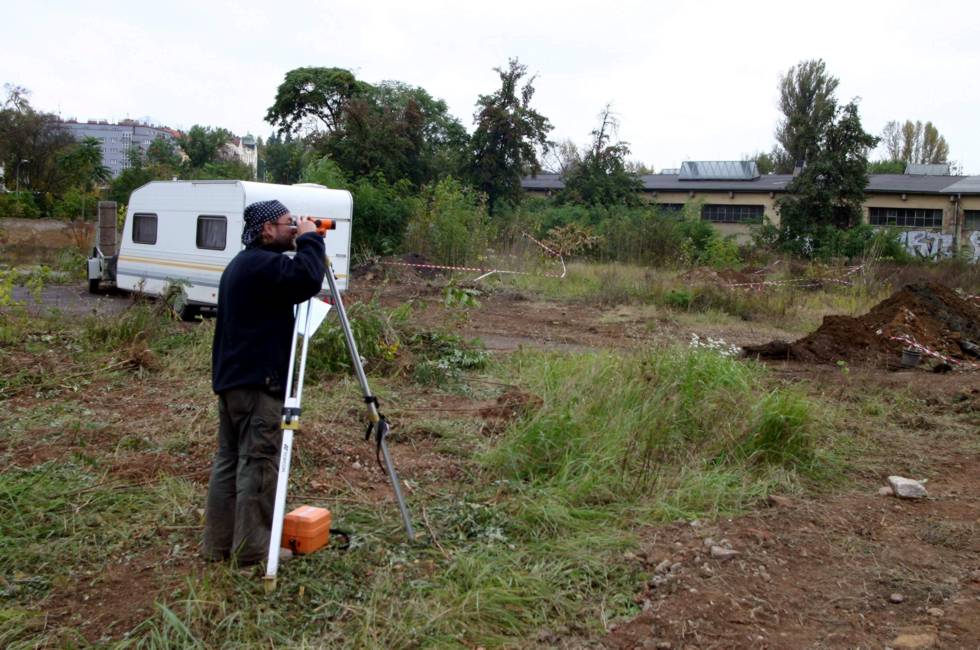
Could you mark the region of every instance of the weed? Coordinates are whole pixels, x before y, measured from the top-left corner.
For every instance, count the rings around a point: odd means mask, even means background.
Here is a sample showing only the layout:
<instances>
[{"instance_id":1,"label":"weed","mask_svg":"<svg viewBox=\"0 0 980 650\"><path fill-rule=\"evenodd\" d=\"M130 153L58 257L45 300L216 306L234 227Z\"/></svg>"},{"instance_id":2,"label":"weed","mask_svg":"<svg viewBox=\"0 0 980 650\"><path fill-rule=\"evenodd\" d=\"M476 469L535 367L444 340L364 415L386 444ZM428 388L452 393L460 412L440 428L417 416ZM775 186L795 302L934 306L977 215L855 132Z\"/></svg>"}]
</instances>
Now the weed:
<instances>
[{"instance_id":1,"label":"weed","mask_svg":"<svg viewBox=\"0 0 980 650\"><path fill-rule=\"evenodd\" d=\"M391 367L398 355L402 345L399 330L405 326L412 309L411 303L407 302L395 310L387 311L376 301L356 303L347 308L348 317L360 357L368 371L379 372ZM334 374L353 369L345 337L338 319L328 318L311 339L309 349L307 367L310 381L317 381Z\"/></svg>"},{"instance_id":2,"label":"weed","mask_svg":"<svg viewBox=\"0 0 980 650\"><path fill-rule=\"evenodd\" d=\"M521 480L549 491L559 491L578 504L650 498L668 488L677 489L677 468L717 467L738 475L748 487L772 469L787 468L803 477L815 473L820 463L819 434L821 427L810 401L789 389L766 390L763 366L729 359L710 350L672 350L662 353L623 357L601 354L565 357L525 354L519 358L517 371L544 400L544 408L511 429L501 444L487 455L487 462L504 477Z\"/></svg>"}]
</instances>

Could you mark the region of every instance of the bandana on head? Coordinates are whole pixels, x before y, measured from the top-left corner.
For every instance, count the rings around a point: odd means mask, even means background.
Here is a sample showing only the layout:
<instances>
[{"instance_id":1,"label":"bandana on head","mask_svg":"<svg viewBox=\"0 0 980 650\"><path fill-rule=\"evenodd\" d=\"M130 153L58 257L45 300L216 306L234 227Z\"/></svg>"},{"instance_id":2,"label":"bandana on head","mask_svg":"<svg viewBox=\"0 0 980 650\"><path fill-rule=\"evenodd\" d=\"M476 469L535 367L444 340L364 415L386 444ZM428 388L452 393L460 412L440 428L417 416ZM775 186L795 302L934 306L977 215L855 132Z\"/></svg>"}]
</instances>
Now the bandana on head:
<instances>
[{"instance_id":1,"label":"bandana on head","mask_svg":"<svg viewBox=\"0 0 980 650\"><path fill-rule=\"evenodd\" d=\"M290 211L279 200L270 200L252 203L244 209L244 228L242 234L242 243L247 249L260 244L260 234L264 223L275 220Z\"/></svg>"}]
</instances>

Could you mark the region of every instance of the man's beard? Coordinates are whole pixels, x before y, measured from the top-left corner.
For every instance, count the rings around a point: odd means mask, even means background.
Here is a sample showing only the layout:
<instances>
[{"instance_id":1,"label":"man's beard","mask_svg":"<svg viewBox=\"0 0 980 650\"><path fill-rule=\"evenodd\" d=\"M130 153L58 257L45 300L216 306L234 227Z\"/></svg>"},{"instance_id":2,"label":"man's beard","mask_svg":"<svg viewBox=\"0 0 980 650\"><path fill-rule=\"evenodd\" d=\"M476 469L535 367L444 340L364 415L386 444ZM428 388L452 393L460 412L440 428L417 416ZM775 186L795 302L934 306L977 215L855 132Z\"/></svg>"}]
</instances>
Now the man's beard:
<instances>
[{"instance_id":1,"label":"man's beard","mask_svg":"<svg viewBox=\"0 0 980 650\"><path fill-rule=\"evenodd\" d=\"M271 251L280 253L292 251L296 250L295 242L295 238L291 237L288 240L278 239L272 241L265 245L264 248Z\"/></svg>"}]
</instances>

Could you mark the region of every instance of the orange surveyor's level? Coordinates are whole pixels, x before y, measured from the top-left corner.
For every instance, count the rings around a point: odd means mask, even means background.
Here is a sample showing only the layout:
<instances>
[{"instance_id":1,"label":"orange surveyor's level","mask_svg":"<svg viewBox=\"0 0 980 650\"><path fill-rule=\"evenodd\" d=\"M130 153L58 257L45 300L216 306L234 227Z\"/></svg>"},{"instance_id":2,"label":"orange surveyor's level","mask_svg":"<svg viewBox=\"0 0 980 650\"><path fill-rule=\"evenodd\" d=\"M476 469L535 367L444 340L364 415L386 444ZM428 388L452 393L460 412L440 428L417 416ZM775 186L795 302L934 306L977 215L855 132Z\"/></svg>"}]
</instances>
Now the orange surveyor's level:
<instances>
[{"instance_id":1,"label":"orange surveyor's level","mask_svg":"<svg viewBox=\"0 0 980 650\"><path fill-rule=\"evenodd\" d=\"M327 230L336 230L336 221L329 219L314 219L314 224L318 233L322 236L326 233Z\"/></svg>"}]
</instances>

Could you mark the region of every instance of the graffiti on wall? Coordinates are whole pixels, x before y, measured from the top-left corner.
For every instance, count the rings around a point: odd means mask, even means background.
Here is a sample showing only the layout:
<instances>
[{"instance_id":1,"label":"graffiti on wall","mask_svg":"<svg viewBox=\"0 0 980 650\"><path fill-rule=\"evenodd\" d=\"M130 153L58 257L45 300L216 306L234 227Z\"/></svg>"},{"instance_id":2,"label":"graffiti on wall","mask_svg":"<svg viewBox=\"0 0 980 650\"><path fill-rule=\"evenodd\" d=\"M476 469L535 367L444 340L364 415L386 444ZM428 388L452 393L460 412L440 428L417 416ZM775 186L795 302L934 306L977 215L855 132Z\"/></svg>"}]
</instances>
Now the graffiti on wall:
<instances>
[{"instance_id":1,"label":"graffiti on wall","mask_svg":"<svg viewBox=\"0 0 980 650\"><path fill-rule=\"evenodd\" d=\"M913 230L902 232L900 236L900 242L911 255L926 258L952 257L953 252L952 247L953 239L952 235L943 234L938 232Z\"/></svg>"},{"instance_id":2,"label":"graffiti on wall","mask_svg":"<svg viewBox=\"0 0 980 650\"><path fill-rule=\"evenodd\" d=\"M952 235L929 231L906 231L901 233L899 240L909 253L914 256L928 258L951 257L954 253ZM970 232L965 239L964 245L967 249L967 253L972 263L980 263L980 230Z\"/></svg>"}]
</instances>

